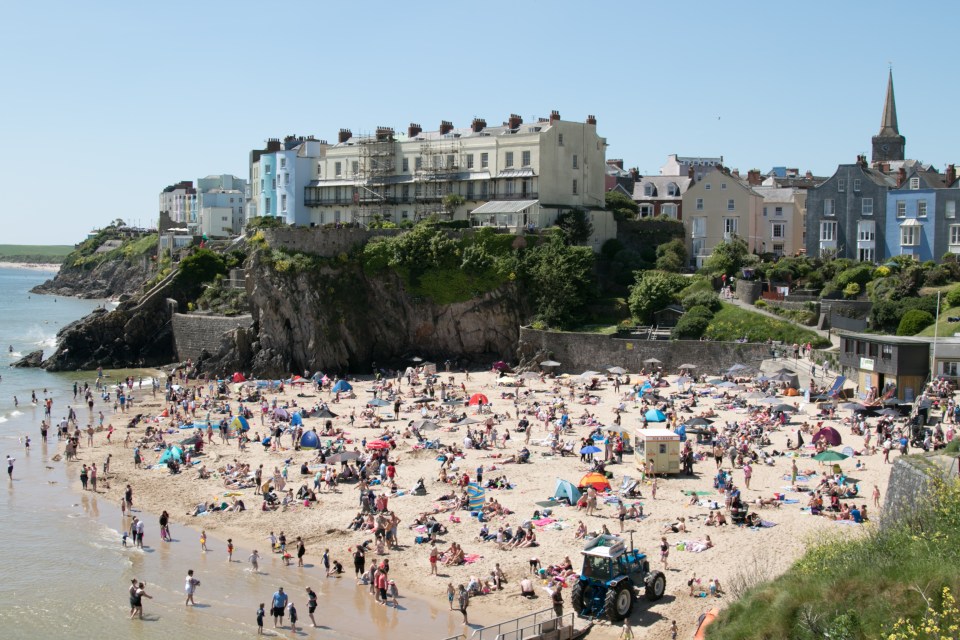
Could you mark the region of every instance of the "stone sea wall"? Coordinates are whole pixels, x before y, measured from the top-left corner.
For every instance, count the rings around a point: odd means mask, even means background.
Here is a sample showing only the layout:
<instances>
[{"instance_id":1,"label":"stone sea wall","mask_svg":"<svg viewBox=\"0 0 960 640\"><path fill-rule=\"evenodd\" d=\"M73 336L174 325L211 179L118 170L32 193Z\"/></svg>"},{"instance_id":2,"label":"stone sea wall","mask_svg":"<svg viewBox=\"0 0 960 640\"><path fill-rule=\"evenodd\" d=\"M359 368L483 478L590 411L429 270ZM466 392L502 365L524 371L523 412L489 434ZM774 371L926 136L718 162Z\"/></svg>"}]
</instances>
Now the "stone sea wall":
<instances>
[{"instance_id":1,"label":"stone sea wall","mask_svg":"<svg viewBox=\"0 0 960 640\"><path fill-rule=\"evenodd\" d=\"M177 361L183 361L190 359L196 361L204 349L213 354L218 350L224 334L241 327L247 328L252 325L253 320L251 315L235 316L230 317L195 314L186 314L174 313L172 317L173 339Z\"/></svg>"}]
</instances>

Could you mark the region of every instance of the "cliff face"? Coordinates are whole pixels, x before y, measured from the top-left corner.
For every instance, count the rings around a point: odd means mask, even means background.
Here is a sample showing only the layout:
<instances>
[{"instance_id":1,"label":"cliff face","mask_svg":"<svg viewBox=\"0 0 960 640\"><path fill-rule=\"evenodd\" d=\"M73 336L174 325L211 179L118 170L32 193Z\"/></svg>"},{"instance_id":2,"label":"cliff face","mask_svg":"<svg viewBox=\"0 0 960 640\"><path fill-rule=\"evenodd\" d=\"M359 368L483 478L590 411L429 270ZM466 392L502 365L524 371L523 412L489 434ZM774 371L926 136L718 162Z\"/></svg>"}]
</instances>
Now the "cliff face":
<instances>
[{"instance_id":1,"label":"cliff face","mask_svg":"<svg viewBox=\"0 0 960 640\"><path fill-rule=\"evenodd\" d=\"M204 363L203 369L223 373L239 369L252 372L256 376L273 376L302 371L350 371L368 370L372 362L386 363L411 354L438 361L449 358L506 359L515 351L521 325L528 311L516 286L510 285L462 303L440 305L410 296L399 277L391 271L368 276L356 262L297 273L277 272L254 258L248 272L253 275L249 292L255 323L254 333L239 331L226 335L217 354Z\"/></svg>"},{"instance_id":2,"label":"cliff face","mask_svg":"<svg viewBox=\"0 0 960 640\"><path fill-rule=\"evenodd\" d=\"M133 259L123 258L108 260L90 267L80 266L65 266L51 279L33 288L31 292L85 298L106 298L125 295L132 295L139 291L141 287L153 274L153 262L147 257L138 257Z\"/></svg>"}]
</instances>

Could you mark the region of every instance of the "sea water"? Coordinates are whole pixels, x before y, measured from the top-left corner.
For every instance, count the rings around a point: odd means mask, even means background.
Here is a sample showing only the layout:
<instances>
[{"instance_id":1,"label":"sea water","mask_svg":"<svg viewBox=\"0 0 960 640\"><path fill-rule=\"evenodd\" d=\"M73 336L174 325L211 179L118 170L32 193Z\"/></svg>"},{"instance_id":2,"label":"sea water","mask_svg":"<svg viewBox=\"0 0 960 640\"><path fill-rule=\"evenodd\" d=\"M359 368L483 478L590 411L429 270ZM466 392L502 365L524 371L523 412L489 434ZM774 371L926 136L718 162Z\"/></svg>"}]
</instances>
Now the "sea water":
<instances>
[{"instance_id":1,"label":"sea water","mask_svg":"<svg viewBox=\"0 0 960 640\"><path fill-rule=\"evenodd\" d=\"M38 270L0 269L0 462L9 454L16 459L12 482L4 477L0 509L0 638L164 639L185 634L198 638L235 638L256 636L255 611L261 601L269 608L272 593L281 585L298 607L299 625L309 624L304 587L311 586L320 596L316 616L320 629L305 627L300 637L337 638L399 638L440 639L463 631L458 614L447 612L445 598L442 607L413 598L400 598L400 610L376 605L364 587L357 587L352 578L326 579L319 567L285 567L275 554L262 553L261 574L253 574L245 561L251 550L238 546L233 564L226 563L225 543L210 537L208 554L201 554L194 529L172 525L173 543L160 542L156 514L145 514L145 549L122 548L120 532L127 526L117 507L103 498L76 490L77 468L50 459L59 451L53 429L47 446L41 443L39 430L44 392L53 398L53 420L58 421L73 402L72 383L94 382L94 372L50 373L40 369L14 369L7 364L41 347L47 356L53 351L57 331L104 302L30 294L29 289L52 275ZM127 588L134 577L146 582L152 600L144 599L145 620L128 620ZM202 581L196 596L198 607L184 607L183 582L188 568ZM81 460L101 464L107 452L103 447L90 453L81 448ZM114 372L113 379L149 372ZM264 630L273 635L272 621L268 620ZM31 391L36 393L39 404L31 404ZM28 451L23 443L27 435L32 441ZM110 452L122 456L122 447ZM278 633L290 636L289 628Z\"/></svg>"}]
</instances>

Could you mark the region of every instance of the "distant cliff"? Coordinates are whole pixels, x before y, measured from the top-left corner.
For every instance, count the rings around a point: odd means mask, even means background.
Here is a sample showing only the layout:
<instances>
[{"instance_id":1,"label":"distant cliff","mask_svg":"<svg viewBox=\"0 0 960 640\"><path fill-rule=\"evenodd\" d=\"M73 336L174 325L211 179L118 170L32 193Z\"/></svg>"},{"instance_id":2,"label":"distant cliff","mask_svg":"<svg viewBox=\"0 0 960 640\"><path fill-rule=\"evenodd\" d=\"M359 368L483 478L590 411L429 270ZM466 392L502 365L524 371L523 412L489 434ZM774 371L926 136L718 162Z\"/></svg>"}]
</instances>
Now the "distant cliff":
<instances>
[{"instance_id":1,"label":"distant cliff","mask_svg":"<svg viewBox=\"0 0 960 640\"><path fill-rule=\"evenodd\" d=\"M87 298L104 298L136 294L156 272L156 256L157 235L124 236L118 227L107 227L82 243L64 259L61 268L55 276L31 290L36 293Z\"/></svg>"}]
</instances>

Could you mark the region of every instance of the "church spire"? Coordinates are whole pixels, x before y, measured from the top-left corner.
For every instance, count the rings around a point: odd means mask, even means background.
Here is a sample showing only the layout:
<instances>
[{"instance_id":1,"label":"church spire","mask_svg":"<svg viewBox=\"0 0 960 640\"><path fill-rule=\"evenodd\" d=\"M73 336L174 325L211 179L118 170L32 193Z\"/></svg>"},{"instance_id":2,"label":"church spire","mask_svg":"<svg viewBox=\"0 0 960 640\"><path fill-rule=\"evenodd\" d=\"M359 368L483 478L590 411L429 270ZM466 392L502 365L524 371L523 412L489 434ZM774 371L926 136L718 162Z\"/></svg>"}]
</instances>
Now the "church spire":
<instances>
[{"instance_id":1,"label":"church spire","mask_svg":"<svg viewBox=\"0 0 960 640\"><path fill-rule=\"evenodd\" d=\"M892 74L892 68L888 76L888 84L881 125L879 136L895 136L899 135L893 83Z\"/></svg>"}]
</instances>

